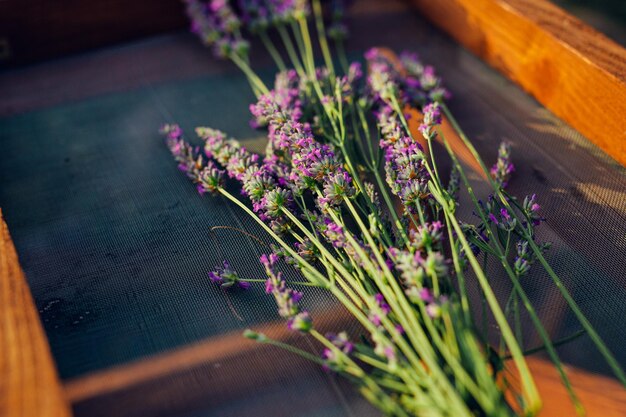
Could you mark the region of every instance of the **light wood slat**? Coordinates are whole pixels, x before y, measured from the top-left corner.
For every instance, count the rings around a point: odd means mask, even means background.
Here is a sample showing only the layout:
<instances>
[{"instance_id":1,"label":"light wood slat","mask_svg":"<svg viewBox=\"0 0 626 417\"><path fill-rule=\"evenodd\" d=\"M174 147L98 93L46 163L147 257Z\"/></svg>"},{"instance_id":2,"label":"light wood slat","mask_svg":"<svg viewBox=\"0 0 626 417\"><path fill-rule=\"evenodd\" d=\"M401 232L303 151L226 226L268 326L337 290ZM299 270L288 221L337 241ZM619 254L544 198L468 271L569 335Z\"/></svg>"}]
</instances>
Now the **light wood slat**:
<instances>
[{"instance_id":1,"label":"light wood slat","mask_svg":"<svg viewBox=\"0 0 626 417\"><path fill-rule=\"evenodd\" d=\"M59 381L47 341L23 273L19 265L16 252L0 209L0 416L15 417L69 417L71 414Z\"/></svg>"},{"instance_id":2,"label":"light wood slat","mask_svg":"<svg viewBox=\"0 0 626 417\"><path fill-rule=\"evenodd\" d=\"M537 100L580 132L620 163L626 166L626 50L546 0L411 0L421 13L463 45L532 94Z\"/></svg>"},{"instance_id":3,"label":"light wood slat","mask_svg":"<svg viewBox=\"0 0 626 417\"><path fill-rule=\"evenodd\" d=\"M587 417L624 417L626 413L626 391L616 380L608 378L602 375L594 374L572 367L566 367L566 371L571 380L575 390L587 412ZM538 417L553 417L576 416L576 411L570 400L558 374L551 362L537 358L529 357L527 360L543 401L543 407Z\"/></svg>"},{"instance_id":4,"label":"light wood slat","mask_svg":"<svg viewBox=\"0 0 626 417\"><path fill-rule=\"evenodd\" d=\"M247 360L253 357L260 361L267 361L267 355L252 353L256 350L261 351L267 347L244 338L239 330L223 335L207 339L184 347L130 363L72 379L65 384L66 395L73 404L149 383L155 380L170 381L167 377L228 359L246 356ZM589 417L622 417L626 411L626 392L616 380L568 366L567 371ZM527 357L528 361L544 403L540 417L557 417L577 415L553 365L546 360L536 357ZM288 342L301 336L296 333L287 331L283 321L259 326L257 330L271 335L276 339ZM340 327L348 323L345 313L329 311L325 314L316 314L316 324L324 326L331 324ZM249 378L255 378L256 373L250 373Z\"/></svg>"}]
</instances>

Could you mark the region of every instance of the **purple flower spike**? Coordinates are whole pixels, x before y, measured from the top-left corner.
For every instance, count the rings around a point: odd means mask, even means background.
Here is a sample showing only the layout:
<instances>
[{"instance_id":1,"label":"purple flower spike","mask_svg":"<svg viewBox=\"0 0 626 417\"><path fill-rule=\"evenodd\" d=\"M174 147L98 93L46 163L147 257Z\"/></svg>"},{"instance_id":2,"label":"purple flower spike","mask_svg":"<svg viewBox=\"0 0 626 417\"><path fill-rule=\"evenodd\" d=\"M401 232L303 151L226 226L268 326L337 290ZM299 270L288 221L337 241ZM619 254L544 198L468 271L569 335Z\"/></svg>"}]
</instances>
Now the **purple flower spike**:
<instances>
[{"instance_id":1,"label":"purple flower spike","mask_svg":"<svg viewBox=\"0 0 626 417\"><path fill-rule=\"evenodd\" d=\"M533 194L531 197L526 196L522 205L524 213L530 220L534 226L538 226L541 222L545 220L539 213L541 207L536 201L536 194Z\"/></svg>"},{"instance_id":2,"label":"purple flower spike","mask_svg":"<svg viewBox=\"0 0 626 417\"><path fill-rule=\"evenodd\" d=\"M191 22L191 31L200 37L203 43L208 46L212 46L216 55L222 58L227 58L236 55L242 58L247 57L249 50L249 43L241 37L241 21L232 9L228 0L212 0L207 4L199 0L183 0L186 4L186 10Z\"/></svg>"},{"instance_id":3,"label":"purple flower spike","mask_svg":"<svg viewBox=\"0 0 626 417\"><path fill-rule=\"evenodd\" d=\"M266 283L266 292L273 294L277 304L279 315L287 320L287 325L289 329L304 332L308 332L312 327L312 321L308 312L301 310L298 304L302 298L302 293L287 287L281 272L276 271L276 264L279 257L275 254L261 256L260 261L264 266L268 279Z\"/></svg>"},{"instance_id":4,"label":"purple flower spike","mask_svg":"<svg viewBox=\"0 0 626 417\"><path fill-rule=\"evenodd\" d=\"M494 164L490 171L492 177L496 183L502 188L506 188L510 179L511 175L515 170L515 168L511 161L511 145L507 142L501 142L498 152L498 158L496 164Z\"/></svg>"},{"instance_id":5,"label":"purple flower spike","mask_svg":"<svg viewBox=\"0 0 626 417\"><path fill-rule=\"evenodd\" d=\"M440 108L439 103L435 102L427 105L422 109L424 115L423 120L418 129L422 134L428 140L433 138L435 134L434 129L436 126L440 125L442 121L442 117Z\"/></svg>"},{"instance_id":6,"label":"purple flower spike","mask_svg":"<svg viewBox=\"0 0 626 417\"><path fill-rule=\"evenodd\" d=\"M344 362L342 353L346 355L350 355L354 348L354 344L350 341L347 333L344 331L338 334L330 333L325 336L333 345L337 349L325 348L322 354L322 357L325 361L325 366L329 369L337 371L341 370L344 366Z\"/></svg>"},{"instance_id":7,"label":"purple flower spike","mask_svg":"<svg viewBox=\"0 0 626 417\"><path fill-rule=\"evenodd\" d=\"M250 283L241 280L236 271L233 270L230 265L227 261L223 261L223 265L217 268L213 271L209 272L208 276L211 281L219 285L223 288L229 288L235 286L235 285L243 289L250 289Z\"/></svg>"},{"instance_id":8,"label":"purple flower spike","mask_svg":"<svg viewBox=\"0 0 626 417\"><path fill-rule=\"evenodd\" d=\"M428 288L422 287L419 291L419 295L422 301L429 303L433 302L434 298L431 292Z\"/></svg>"}]
</instances>

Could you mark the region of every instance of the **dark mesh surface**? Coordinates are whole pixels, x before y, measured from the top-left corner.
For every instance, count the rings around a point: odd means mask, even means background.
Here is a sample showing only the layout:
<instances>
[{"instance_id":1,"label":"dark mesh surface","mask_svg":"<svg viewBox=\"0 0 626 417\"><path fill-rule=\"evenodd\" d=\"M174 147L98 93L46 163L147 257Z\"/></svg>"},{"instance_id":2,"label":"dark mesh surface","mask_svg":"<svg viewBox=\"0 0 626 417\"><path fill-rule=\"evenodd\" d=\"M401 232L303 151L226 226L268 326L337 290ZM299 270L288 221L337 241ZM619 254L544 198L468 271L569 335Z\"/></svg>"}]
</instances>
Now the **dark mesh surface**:
<instances>
[{"instance_id":1,"label":"dark mesh surface","mask_svg":"<svg viewBox=\"0 0 626 417\"><path fill-rule=\"evenodd\" d=\"M276 318L274 303L259 289L226 295L207 280L207 272L226 256L243 276L261 274L256 257L264 249L247 237L225 229L211 233L211 226L226 225L241 228L266 239L251 220L220 198L200 198L186 178L177 169L156 130L163 122L176 121L188 130L202 124L220 128L239 138L253 140L256 134L247 127L247 103L253 99L246 81L227 65L214 62L190 35L178 34L55 63L0 74L0 113L0 202L35 299L62 377L72 378ZM439 69L455 96L450 106L489 164L494 161L499 141L511 140L517 171L509 190L519 196L536 191L548 222L541 227L540 238L555 242L548 256L579 303L622 364L626 365L624 318L626 314L626 171L490 68L394 3L388 12L369 13L362 7L353 17L352 52L374 45L414 49ZM83 401L76 409L78 415L135 415L145 409L144 415L217 416L365 416L368 409L350 389L334 387L325 373L277 350L221 363L219 369L211 364L160 378L127 390ZM579 329L546 275L535 272L525 284L554 337L561 337ZM559 349L566 361L600 373L607 369L586 337ZM254 365L279 360L275 376L255 372ZM331 301L308 289L307 298L325 310ZM239 393L237 384L252 377L259 378L259 385ZM496 289L505 298L510 286L506 280L495 280ZM540 341L528 331L526 347L536 346Z\"/></svg>"}]
</instances>

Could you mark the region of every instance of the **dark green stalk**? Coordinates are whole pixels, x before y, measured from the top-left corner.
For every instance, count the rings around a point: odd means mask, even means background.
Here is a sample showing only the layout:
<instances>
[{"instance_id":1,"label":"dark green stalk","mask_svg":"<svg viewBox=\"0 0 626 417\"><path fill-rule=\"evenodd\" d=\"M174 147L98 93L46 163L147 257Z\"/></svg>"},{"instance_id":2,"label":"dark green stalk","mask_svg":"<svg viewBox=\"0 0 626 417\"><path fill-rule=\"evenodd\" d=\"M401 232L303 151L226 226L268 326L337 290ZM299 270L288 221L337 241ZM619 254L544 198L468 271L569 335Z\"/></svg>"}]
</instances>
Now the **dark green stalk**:
<instances>
[{"instance_id":1,"label":"dark green stalk","mask_svg":"<svg viewBox=\"0 0 626 417\"><path fill-rule=\"evenodd\" d=\"M269 37L266 31L263 30L258 33L265 47L271 56L278 67L279 71L283 72L287 70L287 68L280 54Z\"/></svg>"},{"instance_id":2,"label":"dark green stalk","mask_svg":"<svg viewBox=\"0 0 626 417\"><path fill-rule=\"evenodd\" d=\"M525 230L524 236L535 255L553 281L563 297L597 348L622 384L626 387L626 375L617 361L606 345L586 317L561 280L548 263L543 255L542 251L535 243L532 235ZM492 188L502 203L509 211L512 216L523 225L523 219L519 218L515 210L511 208L510 204L503 194L501 189L491 178L490 173L474 146L464 133L456 120L446 105L442 102L442 109L452 125L479 164L486 175Z\"/></svg>"}]
</instances>

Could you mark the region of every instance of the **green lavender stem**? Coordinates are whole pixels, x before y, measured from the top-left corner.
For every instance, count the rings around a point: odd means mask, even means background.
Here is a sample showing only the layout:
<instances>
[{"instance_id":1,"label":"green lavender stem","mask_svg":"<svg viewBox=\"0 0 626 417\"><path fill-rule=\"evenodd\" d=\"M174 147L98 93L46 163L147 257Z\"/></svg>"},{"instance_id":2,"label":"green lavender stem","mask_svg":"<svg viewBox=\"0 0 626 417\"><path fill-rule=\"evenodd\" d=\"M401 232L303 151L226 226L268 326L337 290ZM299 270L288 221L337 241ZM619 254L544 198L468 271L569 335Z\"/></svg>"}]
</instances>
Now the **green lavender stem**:
<instances>
[{"instance_id":1,"label":"green lavender stem","mask_svg":"<svg viewBox=\"0 0 626 417\"><path fill-rule=\"evenodd\" d=\"M280 54L269 37L266 31L259 31L259 35L265 47L271 56L278 67L279 71L284 72L287 68Z\"/></svg>"},{"instance_id":2,"label":"green lavender stem","mask_svg":"<svg viewBox=\"0 0 626 417\"><path fill-rule=\"evenodd\" d=\"M514 286L515 293L519 295L524 305L530 316L534 326L543 342L551 359L554 364L567 391L578 413L582 413L583 408L576 394L557 354L547 332L526 294L517 276L511 268L505 255L505 251L501 247L497 238L488 226L486 231L494 245L497 257ZM465 185L479 215L484 224L487 224L487 218L474 193L463 168L454 154L444 136L440 132L447 150L456 165L462 180ZM520 334L522 330L517 330L518 324L516 320L516 329ZM514 297L513 302L517 301Z\"/></svg>"},{"instance_id":3,"label":"green lavender stem","mask_svg":"<svg viewBox=\"0 0 626 417\"><path fill-rule=\"evenodd\" d=\"M319 0L313 0L312 2L318 36L319 42L326 65L330 73L331 77L334 77L334 67L331 55L326 36L322 13L321 5Z\"/></svg>"},{"instance_id":4,"label":"green lavender stem","mask_svg":"<svg viewBox=\"0 0 626 417\"><path fill-rule=\"evenodd\" d=\"M546 260L541 250L536 244L530 234L526 230L525 237L534 253L537 258L553 281L556 286L595 345L622 384L626 387L626 376L617 361L599 335L588 320L561 280ZM484 162L471 142L464 133L448 107L442 102L442 108L453 127L478 163L487 177L490 184L502 203L516 220L522 224L523 219L519 218L515 210L512 209L508 201L503 194L501 189L491 178L490 173Z\"/></svg>"}]
</instances>

